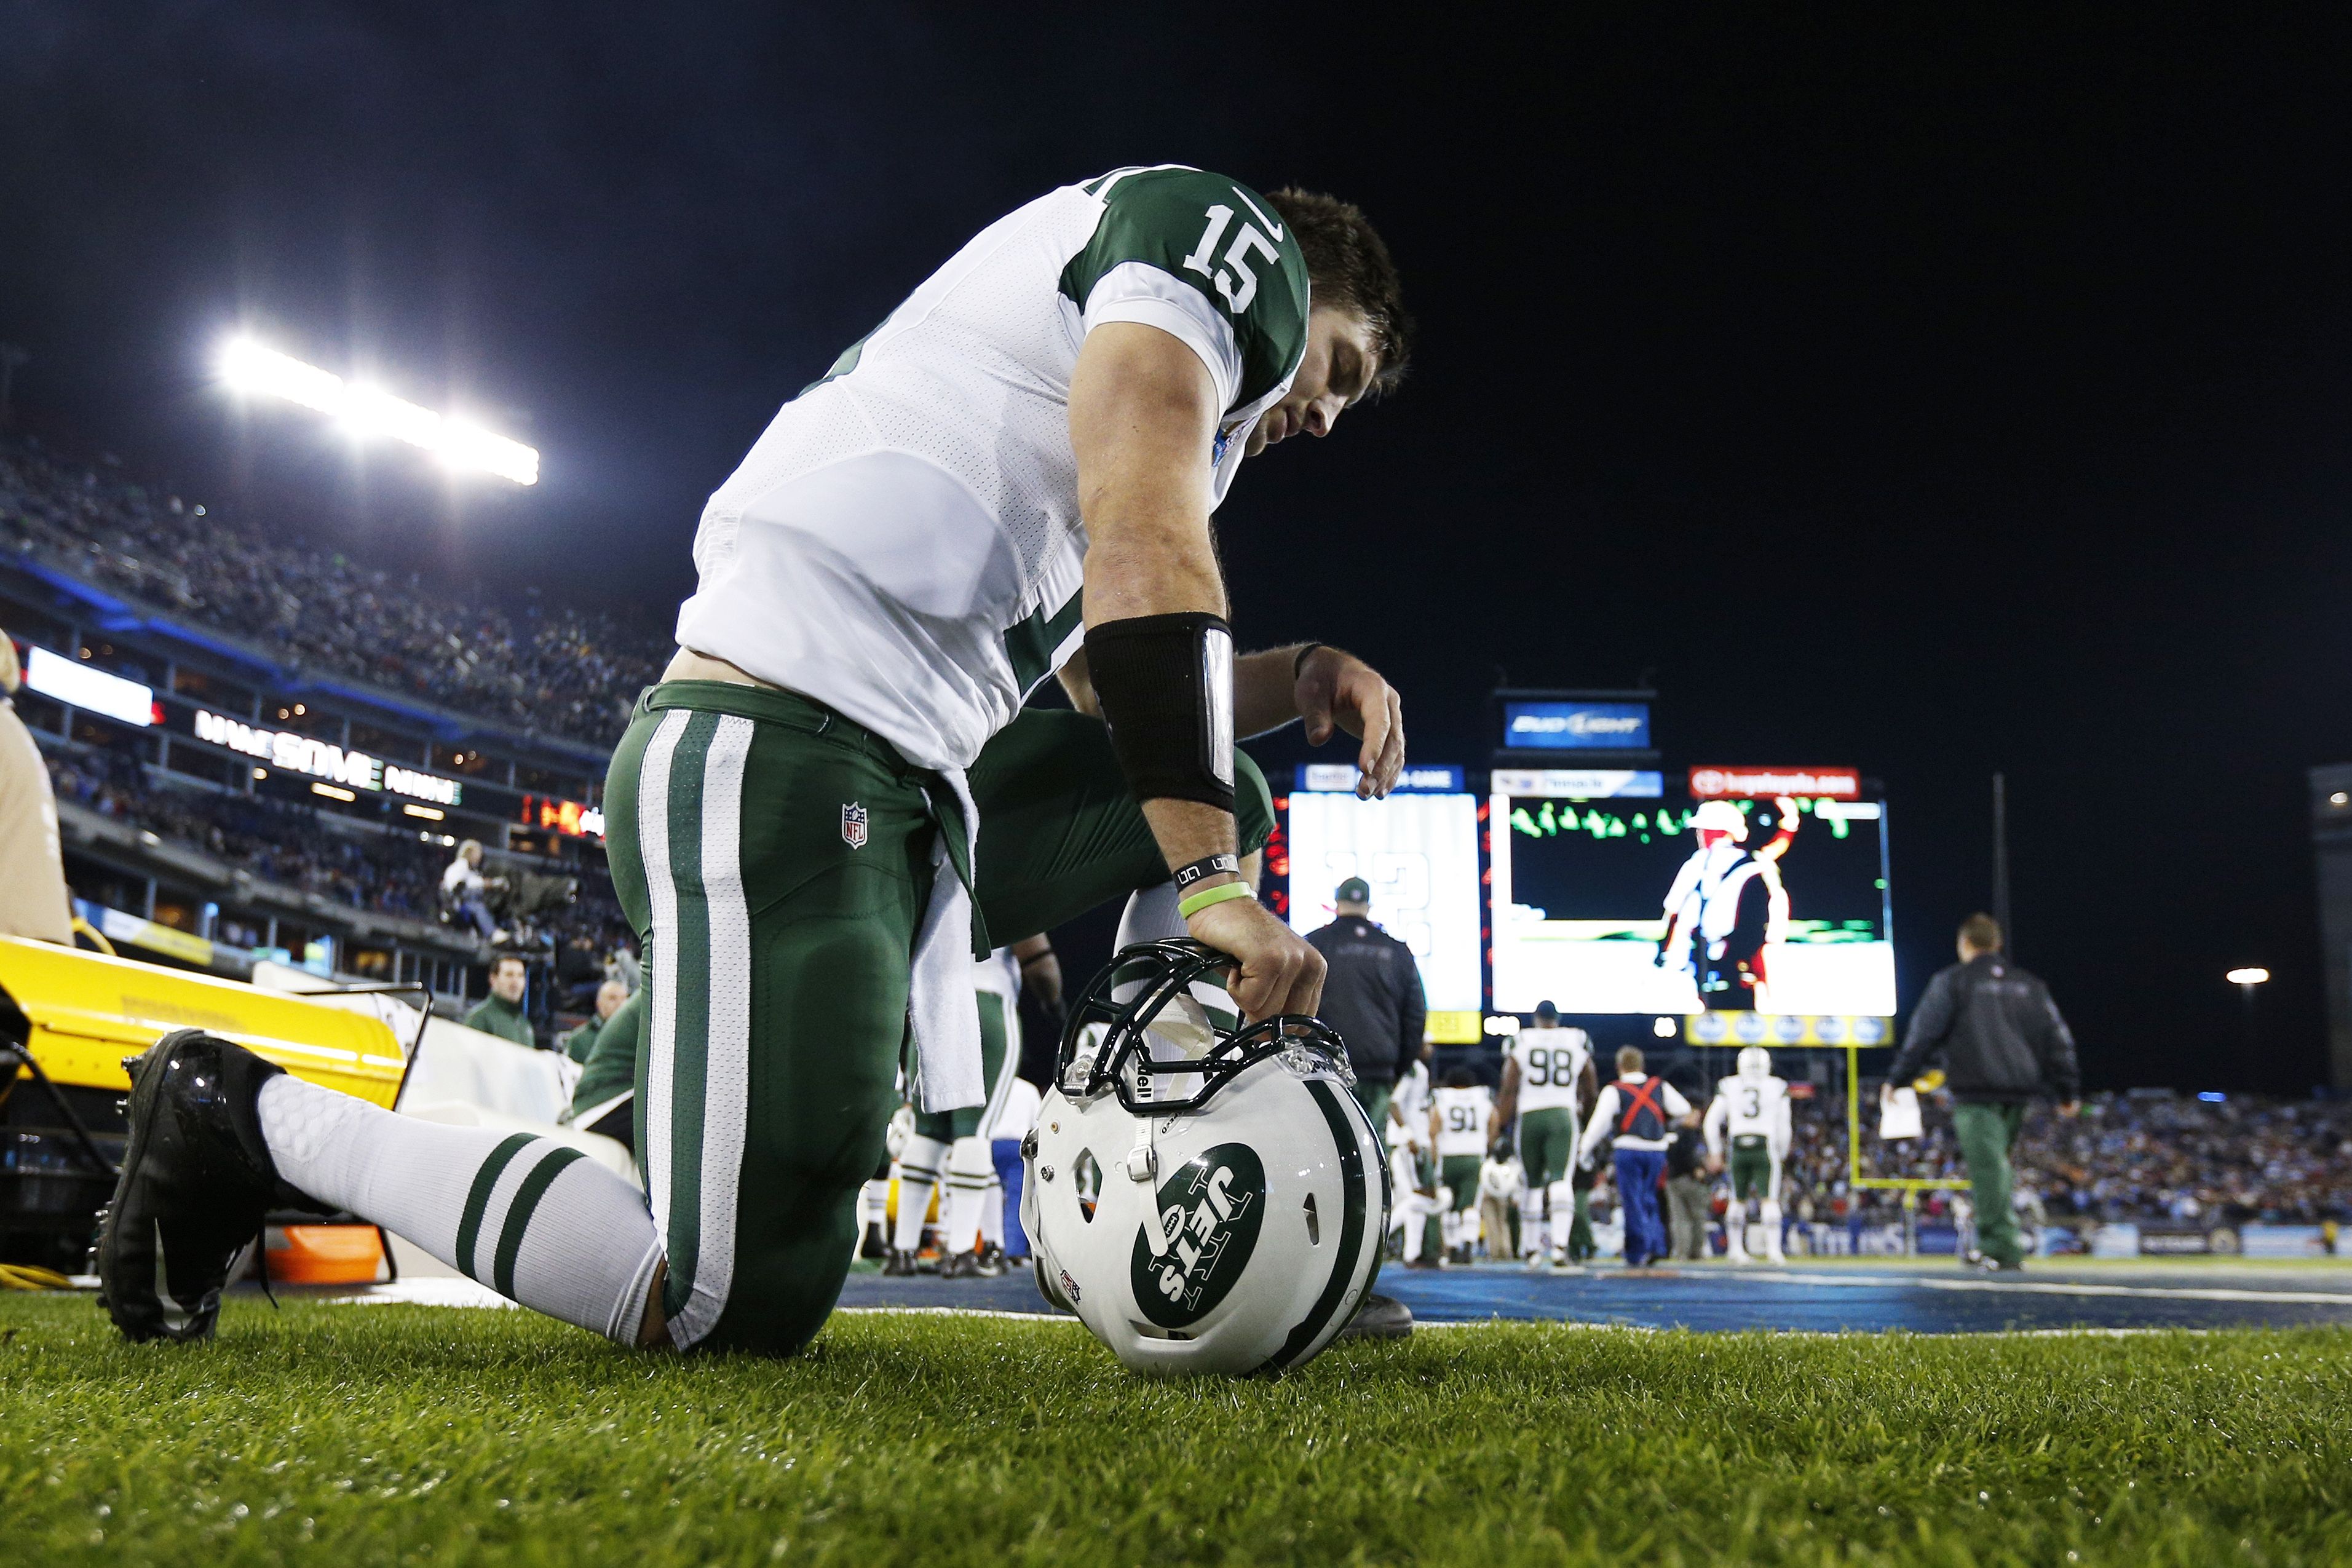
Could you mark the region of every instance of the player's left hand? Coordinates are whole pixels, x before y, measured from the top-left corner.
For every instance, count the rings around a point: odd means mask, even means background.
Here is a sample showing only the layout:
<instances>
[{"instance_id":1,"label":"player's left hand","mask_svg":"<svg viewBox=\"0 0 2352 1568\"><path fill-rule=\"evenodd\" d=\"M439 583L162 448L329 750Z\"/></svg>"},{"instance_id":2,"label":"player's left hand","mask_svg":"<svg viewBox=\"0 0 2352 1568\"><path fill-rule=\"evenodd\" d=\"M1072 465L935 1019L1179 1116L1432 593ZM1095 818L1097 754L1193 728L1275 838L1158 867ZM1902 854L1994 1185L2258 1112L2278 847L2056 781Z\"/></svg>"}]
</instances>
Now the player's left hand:
<instances>
[{"instance_id":1,"label":"player's left hand","mask_svg":"<svg viewBox=\"0 0 2352 1568\"><path fill-rule=\"evenodd\" d=\"M1335 727L1360 739L1357 793L1360 798L1381 798L1391 792L1404 764L1406 752L1401 696L1375 669L1356 657L1327 645L1312 649L1300 668L1295 687L1296 701L1310 743L1319 745L1330 739Z\"/></svg>"}]
</instances>

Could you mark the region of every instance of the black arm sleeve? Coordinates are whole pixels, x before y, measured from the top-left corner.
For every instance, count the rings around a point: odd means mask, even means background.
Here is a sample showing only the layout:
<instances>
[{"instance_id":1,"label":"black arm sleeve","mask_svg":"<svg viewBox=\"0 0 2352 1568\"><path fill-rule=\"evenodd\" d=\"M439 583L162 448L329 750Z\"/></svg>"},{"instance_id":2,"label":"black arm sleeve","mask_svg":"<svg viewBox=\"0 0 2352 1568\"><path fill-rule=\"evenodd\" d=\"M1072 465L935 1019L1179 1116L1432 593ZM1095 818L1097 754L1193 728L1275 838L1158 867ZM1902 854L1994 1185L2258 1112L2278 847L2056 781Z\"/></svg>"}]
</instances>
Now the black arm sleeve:
<instances>
[{"instance_id":1,"label":"black arm sleeve","mask_svg":"<svg viewBox=\"0 0 2352 1568\"><path fill-rule=\"evenodd\" d=\"M1233 700L1233 638L1225 621L1204 612L1134 617L1098 624L1085 635L1088 674L1123 772L1139 801L1167 798L1193 800L1230 813L1235 809Z\"/></svg>"}]
</instances>

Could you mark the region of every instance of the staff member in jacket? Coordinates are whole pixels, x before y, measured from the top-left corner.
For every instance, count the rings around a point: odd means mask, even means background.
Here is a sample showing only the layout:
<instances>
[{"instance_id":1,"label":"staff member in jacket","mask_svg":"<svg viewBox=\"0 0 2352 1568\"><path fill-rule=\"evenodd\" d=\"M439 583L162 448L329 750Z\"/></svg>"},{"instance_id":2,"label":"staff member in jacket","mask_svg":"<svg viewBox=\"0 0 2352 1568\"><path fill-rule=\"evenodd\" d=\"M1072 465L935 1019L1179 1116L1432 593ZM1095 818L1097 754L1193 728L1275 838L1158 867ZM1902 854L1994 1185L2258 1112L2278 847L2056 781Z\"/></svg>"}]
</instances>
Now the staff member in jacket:
<instances>
[{"instance_id":1,"label":"staff member in jacket","mask_svg":"<svg viewBox=\"0 0 2352 1568\"><path fill-rule=\"evenodd\" d=\"M1614 1173L1623 1220L1623 1258L1628 1267L1643 1267L1664 1257L1668 1247L1660 1213L1660 1194L1664 1183L1666 1152L1675 1125L1693 1126L1697 1114L1687 1100L1666 1080L1646 1075L1643 1050L1629 1044L1616 1053L1617 1079L1601 1089L1580 1143L1579 1164L1591 1166L1602 1141L1614 1140Z\"/></svg>"},{"instance_id":2,"label":"staff member in jacket","mask_svg":"<svg viewBox=\"0 0 2352 1568\"><path fill-rule=\"evenodd\" d=\"M2061 1116L2072 1117L2078 1109L2080 1083L2074 1040L2042 981L2001 957L2001 928L1990 916L1978 912L1963 922L1957 936L1959 963L1936 973L1915 1010L1905 1043L1890 1068L1882 1100L1940 1058L1954 1098L1956 1135L1969 1173L1977 1216L1978 1247L1965 1260L1975 1268L2007 1270L2022 1268L2022 1254L2011 1206L2011 1152L2020 1133L2027 1103L2045 1091L2056 1098Z\"/></svg>"},{"instance_id":3,"label":"staff member in jacket","mask_svg":"<svg viewBox=\"0 0 2352 1568\"><path fill-rule=\"evenodd\" d=\"M1364 879L1349 877L1335 891L1336 919L1306 939L1324 956L1328 971L1318 1016L1341 1035L1357 1080L1353 1089L1375 1129L1386 1129L1388 1102L1404 1064L1419 1054L1426 1026L1425 994L1417 964L1408 946L1380 929L1370 919L1370 889Z\"/></svg>"}]
</instances>

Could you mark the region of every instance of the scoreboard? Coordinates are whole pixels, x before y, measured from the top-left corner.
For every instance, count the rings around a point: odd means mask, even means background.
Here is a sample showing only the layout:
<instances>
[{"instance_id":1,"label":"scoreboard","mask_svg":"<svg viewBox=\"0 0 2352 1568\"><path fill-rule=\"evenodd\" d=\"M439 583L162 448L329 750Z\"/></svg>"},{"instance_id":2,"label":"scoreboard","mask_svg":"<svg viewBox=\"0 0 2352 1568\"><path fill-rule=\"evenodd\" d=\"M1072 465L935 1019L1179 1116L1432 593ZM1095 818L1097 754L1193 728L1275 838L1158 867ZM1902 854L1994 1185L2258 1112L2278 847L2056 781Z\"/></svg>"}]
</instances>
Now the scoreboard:
<instances>
[{"instance_id":1,"label":"scoreboard","mask_svg":"<svg viewBox=\"0 0 2352 1568\"><path fill-rule=\"evenodd\" d=\"M1431 1012L1477 1013L1482 1004L1478 798L1460 789L1460 770L1453 770L1454 789L1427 793L1401 790L1381 801L1360 801L1352 793L1354 769L1344 769L1346 789L1297 789L1288 796L1289 923L1302 934L1318 929L1334 919L1334 890L1348 877L1361 877L1371 889L1370 918L1415 953Z\"/></svg>"}]
</instances>

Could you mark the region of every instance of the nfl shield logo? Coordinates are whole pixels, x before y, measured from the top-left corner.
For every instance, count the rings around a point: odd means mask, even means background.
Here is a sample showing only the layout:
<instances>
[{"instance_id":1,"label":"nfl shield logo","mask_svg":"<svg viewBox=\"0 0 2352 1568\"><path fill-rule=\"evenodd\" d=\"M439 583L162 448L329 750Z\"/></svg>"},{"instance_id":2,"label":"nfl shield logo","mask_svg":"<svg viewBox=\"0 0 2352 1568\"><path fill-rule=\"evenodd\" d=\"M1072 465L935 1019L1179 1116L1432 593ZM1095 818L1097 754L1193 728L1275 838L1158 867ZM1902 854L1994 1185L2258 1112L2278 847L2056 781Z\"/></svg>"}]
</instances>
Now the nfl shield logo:
<instances>
[{"instance_id":1,"label":"nfl shield logo","mask_svg":"<svg viewBox=\"0 0 2352 1568\"><path fill-rule=\"evenodd\" d=\"M842 808L841 830L844 842L854 849L865 847L868 837L868 810L860 804L845 803Z\"/></svg>"}]
</instances>

